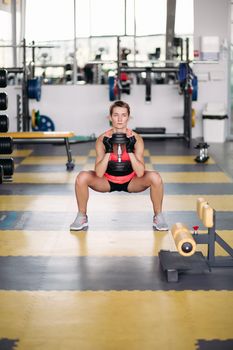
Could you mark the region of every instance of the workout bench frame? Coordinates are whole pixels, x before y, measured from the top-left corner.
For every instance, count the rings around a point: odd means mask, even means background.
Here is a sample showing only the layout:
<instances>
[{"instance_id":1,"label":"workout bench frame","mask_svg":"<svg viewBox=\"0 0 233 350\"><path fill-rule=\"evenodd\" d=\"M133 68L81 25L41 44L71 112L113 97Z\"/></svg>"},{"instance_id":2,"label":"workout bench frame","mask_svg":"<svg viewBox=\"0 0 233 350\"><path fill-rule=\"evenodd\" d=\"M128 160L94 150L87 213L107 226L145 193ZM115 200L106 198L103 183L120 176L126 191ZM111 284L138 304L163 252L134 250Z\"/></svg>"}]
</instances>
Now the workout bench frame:
<instances>
[{"instance_id":1,"label":"workout bench frame","mask_svg":"<svg viewBox=\"0 0 233 350\"><path fill-rule=\"evenodd\" d=\"M74 168L74 161L72 158L72 154L70 146L69 138L70 138L76 135L72 132L65 131L63 132L16 132L0 133L0 137L10 137L13 139L13 143L16 144L22 144L49 143L54 143L64 141L64 143L66 150L67 156L67 160L66 167L68 171L72 171Z\"/></svg>"},{"instance_id":2,"label":"workout bench frame","mask_svg":"<svg viewBox=\"0 0 233 350\"><path fill-rule=\"evenodd\" d=\"M179 272L182 272L190 270L196 270L201 272L207 269L211 272L211 268L215 268L222 267L222 268L233 267L233 250L231 246L227 243L217 234L216 229L216 212L212 207L213 211L213 223L208 229L207 233L200 234L198 233L193 233L192 236L196 244L207 244L207 257L204 257L201 252L196 252L191 256L181 256L179 253L165 250L161 250L159 253L160 262L163 270L166 274L168 282L178 282L178 278ZM219 244L228 254L230 256L224 257L216 257L215 252L215 242Z\"/></svg>"},{"instance_id":3,"label":"workout bench frame","mask_svg":"<svg viewBox=\"0 0 233 350\"><path fill-rule=\"evenodd\" d=\"M207 256L206 261L209 267L233 267L233 250L216 232L216 212L213 208L213 226L208 228L208 230L207 234L193 234L194 241L198 244L207 244L208 246ZM219 244L230 256L225 258L221 257L220 261L215 255L215 242Z\"/></svg>"}]
</instances>

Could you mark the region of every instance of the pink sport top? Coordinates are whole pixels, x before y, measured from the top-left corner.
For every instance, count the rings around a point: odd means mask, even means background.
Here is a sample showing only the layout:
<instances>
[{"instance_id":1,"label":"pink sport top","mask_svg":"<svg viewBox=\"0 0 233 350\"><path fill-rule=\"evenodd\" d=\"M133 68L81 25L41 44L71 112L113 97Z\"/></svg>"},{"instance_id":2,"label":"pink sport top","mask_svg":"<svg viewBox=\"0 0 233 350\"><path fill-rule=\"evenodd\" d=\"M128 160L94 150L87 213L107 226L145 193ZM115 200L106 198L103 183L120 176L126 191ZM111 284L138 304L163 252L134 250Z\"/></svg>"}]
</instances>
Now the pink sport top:
<instances>
[{"instance_id":1,"label":"pink sport top","mask_svg":"<svg viewBox=\"0 0 233 350\"><path fill-rule=\"evenodd\" d=\"M135 172L133 171L129 174L121 176L117 176L111 175L106 172L104 175L106 178L108 180L114 183L121 184L128 182L135 176ZM125 148L122 153L121 158L122 162L126 161L130 161L130 159L129 155L126 150ZM117 153L116 155L113 151L110 155L109 161L113 161L116 162L118 161ZM110 130L106 131L104 135L105 136L107 137L111 137L112 135L111 128ZM127 136L132 136L132 130L128 129L127 130Z\"/></svg>"}]
</instances>

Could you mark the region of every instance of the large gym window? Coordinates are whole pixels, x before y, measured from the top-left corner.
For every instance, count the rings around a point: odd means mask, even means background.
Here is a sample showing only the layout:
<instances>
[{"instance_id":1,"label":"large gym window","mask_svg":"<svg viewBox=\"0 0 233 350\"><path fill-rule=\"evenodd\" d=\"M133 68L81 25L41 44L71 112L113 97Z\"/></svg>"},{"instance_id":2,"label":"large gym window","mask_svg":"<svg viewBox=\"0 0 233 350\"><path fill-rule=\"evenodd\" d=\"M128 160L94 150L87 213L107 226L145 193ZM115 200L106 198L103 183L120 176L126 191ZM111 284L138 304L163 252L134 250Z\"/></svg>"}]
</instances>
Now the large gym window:
<instances>
[{"instance_id":1,"label":"large gym window","mask_svg":"<svg viewBox=\"0 0 233 350\"><path fill-rule=\"evenodd\" d=\"M91 35L91 31L90 12L90 5L91 5L90 1L84 0L76 0L76 15L75 13L76 19L76 37L83 37L83 38L92 36Z\"/></svg>"},{"instance_id":2,"label":"large gym window","mask_svg":"<svg viewBox=\"0 0 233 350\"><path fill-rule=\"evenodd\" d=\"M68 63L72 64L75 56L79 70L83 68L86 64L96 60L117 61L117 43L116 36L120 36L120 46L127 48L130 52L126 59L133 65L142 65L147 64L148 58L154 56L156 51L160 54L156 58L157 62L166 60L166 39L167 17L167 0L58 0L26 0L26 39L28 44L33 40L38 44L57 46L56 48L41 48L36 50L36 57L37 65L48 66L47 71L53 66L53 72L57 69L61 70L60 66ZM190 52L192 52L193 16L193 0L176 0L176 10L175 35L184 38L189 35L190 41ZM116 69L113 63L110 68L102 67L104 69ZM77 38L76 43L73 38ZM54 68L57 64L58 68Z\"/></svg>"},{"instance_id":3,"label":"large gym window","mask_svg":"<svg viewBox=\"0 0 233 350\"><path fill-rule=\"evenodd\" d=\"M11 39L12 34L11 29L12 31L11 24L11 13L9 12L0 10L0 18L1 28L0 37L0 41L10 41Z\"/></svg>"},{"instance_id":4,"label":"large gym window","mask_svg":"<svg viewBox=\"0 0 233 350\"><path fill-rule=\"evenodd\" d=\"M176 0L176 4L175 25L175 34L178 35L193 35L194 27L194 15L193 4L193 0Z\"/></svg>"},{"instance_id":5,"label":"large gym window","mask_svg":"<svg viewBox=\"0 0 233 350\"><path fill-rule=\"evenodd\" d=\"M42 0L38 1L32 0L27 0L26 5L26 37L27 41L35 40L36 42L41 41L68 40L72 39L74 37L73 4L74 4L73 0Z\"/></svg>"},{"instance_id":6,"label":"large gym window","mask_svg":"<svg viewBox=\"0 0 233 350\"><path fill-rule=\"evenodd\" d=\"M132 35L136 34L137 36L165 34L166 30L166 22L167 0L125 0L117 0L76 0L76 36L79 37L118 35ZM43 0L37 1L31 0L27 0L26 5L26 37L29 41L33 40L38 41L68 40L74 38L74 0ZM176 35L193 34L193 0L176 0L176 12L175 31Z\"/></svg>"},{"instance_id":7,"label":"large gym window","mask_svg":"<svg viewBox=\"0 0 233 350\"><path fill-rule=\"evenodd\" d=\"M167 0L135 0L136 27L136 35L138 36L158 34L165 34L166 30L166 16Z\"/></svg>"},{"instance_id":8,"label":"large gym window","mask_svg":"<svg viewBox=\"0 0 233 350\"><path fill-rule=\"evenodd\" d=\"M91 34L93 36L117 35L124 35L124 12L125 14L124 7L124 0L91 0L90 12Z\"/></svg>"},{"instance_id":9,"label":"large gym window","mask_svg":"<svg viewBox=\"0 0 233 350\"><path fill-rule=\"evenodd\" d=\"M11 44L12 33L11 30L12 30L11 23L12 18L10 12L0 10L0 15L1 30L0 35L0 44L2 45L6 45ZM12 55L12 49L10 48L1 48L0 51L0 67L3 66L10 66L13 64Z\"/></svg>"},{"instance_id":10,"label":"large gym window","mask_svg":"<svg viewBox=\"0 0 233 350\"><path fill-rule=\"evenodd\" d=\"M230 109L230 136L232 140L233 138L233 1L231 1L231 32L230 51L230 89Z\"/></svg>"}]
</instances>

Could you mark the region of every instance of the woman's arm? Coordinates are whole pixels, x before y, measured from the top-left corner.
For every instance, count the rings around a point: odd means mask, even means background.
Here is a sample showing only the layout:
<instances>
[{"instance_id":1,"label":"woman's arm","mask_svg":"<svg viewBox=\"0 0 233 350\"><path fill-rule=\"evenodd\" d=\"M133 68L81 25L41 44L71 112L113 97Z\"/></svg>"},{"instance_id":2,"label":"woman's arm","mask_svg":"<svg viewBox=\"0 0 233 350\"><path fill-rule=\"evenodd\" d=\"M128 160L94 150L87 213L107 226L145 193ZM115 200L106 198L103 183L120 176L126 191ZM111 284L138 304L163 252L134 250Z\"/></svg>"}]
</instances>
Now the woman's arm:
<instances>
[{"instance_id":1,"label":"woman's arm","mask_svg":"<svg viewBox=\"0 0 233 350\"><path fill-rule=\"evenodd\" d=\"M96 152L95 171L97 176L99 177L103 177L105 172L107 168L110 155L110 153L106 153L105 147L103 143L104 134L103 136L103 134L99 136L96 141L96 148L95 146Z\"/></svg>"},{"instance_id":2,"label":"woman's arm","mask_svg":"<svg viewBox=\"0 0 233 350\"><path fill-rule=\"evenodd\" d=\"M136 139L136 142L134 148L134 152L130 153L128 153L130 158L132 167L138 177L142 177L143 176L145 171L144 156L144 142L141 136L135 133L133 133L133 135Z\"/></svg>"}]
</instances>

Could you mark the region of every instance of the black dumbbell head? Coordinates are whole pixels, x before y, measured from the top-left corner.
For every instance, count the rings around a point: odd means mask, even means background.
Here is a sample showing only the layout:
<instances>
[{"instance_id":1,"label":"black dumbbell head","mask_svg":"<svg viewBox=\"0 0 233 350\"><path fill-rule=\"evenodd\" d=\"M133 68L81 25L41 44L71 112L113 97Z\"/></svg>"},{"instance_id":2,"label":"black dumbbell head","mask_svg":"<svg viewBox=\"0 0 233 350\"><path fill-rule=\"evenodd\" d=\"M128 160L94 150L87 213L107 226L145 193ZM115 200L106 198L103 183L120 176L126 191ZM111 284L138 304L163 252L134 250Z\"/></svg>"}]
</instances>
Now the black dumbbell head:
<instances>
[{"instance_id":1,"label":"black dumbbell head","mask_svg":"<svg viewBox=\"0 0 233 350\"><path fill-rule=\"evenodd\" d=\"M127 135L124 133L116 133L112 134L112 140L113 144L125 144L127 141Z\"/></svg>"},{"instance_id":2,"label":"black dumbbell head","mask_svg":"<svg viewBox=\"0 0 233 350\"><path fill-rule=\"evenodd\" d=\"M9 120L7 115L0 115L0 132L3 133L7 132L9 127Z\"/></svg>"},{"instance_id":3,"label":"black dumbbell head","mask_svg":"<svg viewBox=\"0 0 233 350\"><path fill-rule=\"evenodd\" d=\"M13 151L13 141L11 137L1 137L0 140L0 154L11 154Z\"/></svg>"},{"instance_id":4,"label":"black dumbbell head","mask_svg":"<svg viewBox=\"0 0 233 350\"><path fill-rule=\"evenodd\" d=\"M7 87L7 70L5 69L0 69L0 88L4 88Z\"/></svg>"},{"instance_id":5,"label":"black dumbbell head","mask_svg":"<svg viewBox=\"0 0 233 350\"><path fill-rule=\"evenodd\" d=\"M4 92L0 92L0 110L6 110L8 106L8 97L6 93Z\"/></svg>"},{"instance_id":6,"label":"black dumbbell head","mask_svg":"<svg viewBox=\"0 0 233 350\"><path fill-rule=\"evenodd\" d=\"M13 158L7 158L3 159L0 159L0 165L3 169L3 172L4 176L12 176L14 172L14 162Z\"/></svg>"}]
</instances>

